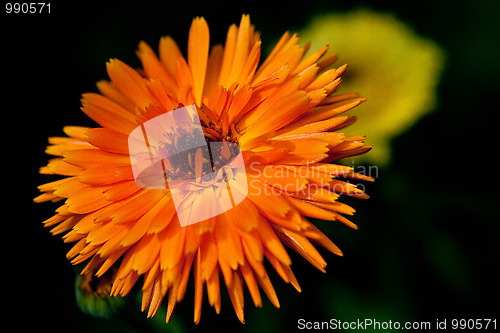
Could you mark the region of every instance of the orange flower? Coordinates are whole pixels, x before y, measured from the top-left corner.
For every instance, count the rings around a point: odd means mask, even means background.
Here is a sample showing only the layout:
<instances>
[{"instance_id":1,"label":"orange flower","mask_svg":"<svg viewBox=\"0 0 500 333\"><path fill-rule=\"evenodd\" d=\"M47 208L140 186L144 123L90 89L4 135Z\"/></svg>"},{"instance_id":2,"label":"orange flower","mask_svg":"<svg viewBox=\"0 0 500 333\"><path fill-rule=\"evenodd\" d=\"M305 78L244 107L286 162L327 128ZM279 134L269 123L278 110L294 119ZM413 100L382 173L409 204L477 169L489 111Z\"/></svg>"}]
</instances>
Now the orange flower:
<instances>
[{"instance_id":1,"label":"orange flower","mask_svg":"<svg viewBox=\"0 0 500 333\"><path fill-rule=\"evenodd\" d=\"M356 94L334 95L347 65L331 69L335 56L324 57L327 46L304 58L308 45L301 47L297 36L286 32L259 68L261 41L247 15L243 15L239 27L233 24L229 29L225 45L215 45L209 52L209 30L204 18L194 18L189 34L187 61L175 43L168 35L159 41L159 58L146 43L140 42L137 54L144 68L136 71L119 60L109 60L107 70L111 81L98 82L99 93L83 94L82 110L102 127L95 128L70 126L63 128L68 137L51 137L46 153L56 156L39 172L67 177L39 186L41 193L34 202L65 201L45 223L54 235L65 232L64 242L76 243L67 254L73 265L89 261L81 273L99 278L113 270L111 295L126 295L143 275L142 311L149 307L148 317L155 315L165 296L168 306L167 323L177 302L183 299L191 270L194 276L194 322L200 321L203 291L206 284L209 304L220 313L221 297L219 280L221 272L237 316L244 323L243 287L245 283L256 307L262 306L259 286L275 306L279 308L279 302L264 266L265 257L284 281L301 290L290 268L291 261L283 244L296 251L318 269L324 271L326 263L310 241L318 244L338 255L343 254L307 217L338 221L356 229L356 225L342 215L353 215L354 209L337 201L340 194L364 199L369 197L352 184L337 178L373 180L369 177L353 172L352 168L329 163L344 157L365 153L371 148L364 145L364 136L347 136L337 131L354 122L353 118L339 115L365 101ZM185 226L180 225L170 190L142 188L135 182L127 140L130 133L146 121L180 107L195 104L207 142L225 142L238 144L245 162L248 190L247 197L233 208L206 220ZM201 155L195 154L193 172L202 173ZM186 198L193 198L201 189L194 184ZM224 177L234 177L229 171ZM189 167L178 172L189 172ZM230 155L227 149L222 155Z\"/></svg>"}]
</instances>

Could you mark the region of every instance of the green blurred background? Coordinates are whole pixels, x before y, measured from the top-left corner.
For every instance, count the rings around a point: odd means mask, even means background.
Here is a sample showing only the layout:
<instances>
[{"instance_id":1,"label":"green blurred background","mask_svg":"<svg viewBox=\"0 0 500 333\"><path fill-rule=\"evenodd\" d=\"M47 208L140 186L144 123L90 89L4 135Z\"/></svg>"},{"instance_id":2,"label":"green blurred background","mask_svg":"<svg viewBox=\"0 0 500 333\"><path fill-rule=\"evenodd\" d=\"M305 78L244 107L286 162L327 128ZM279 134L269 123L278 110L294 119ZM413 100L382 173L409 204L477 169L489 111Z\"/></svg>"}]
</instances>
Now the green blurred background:
<instances>
[{"instance_id":1,"label":"green blurred background","mask_svg":"<svg viewBox=\"0 0 500 333\"><path fill-rule=\"evenodd\" d=\"M498 318L500 230L497 210L499 181L497 174L499 147L497 122L500 68L499 64L500 2L495 0L453 1L327 1L309 0L302 2L175 2L171 1L103 2L52 2L50 15L6 15L2 7L1 26L4 130L2 135L3 147L7 150L3 160L7 209L3 220L3 254L2 267L8 323L17 331L35 325L40 330L83 332L179 332L202 331L280 332L297 330L297 320L326 321L332 318L344 321L371 318L381 321L434 321L449 318ZM140 66L135 53L138 42L143 39L155 48L160 37L170 33L184 51L192 17L204 15L210 27L212 44L223 42L230 24L239 22L242 13L248 13L262 36L264 51L287 30L300 31L317 13L350 11L361 7L392 13L411 27L418 34L435 41L446 53L447 61L438 90L438 107L391 141L391 163L379 169L376 183L366 185L370 200L343 200L358 210L352 220L361 228L355 231L335 222L318 221L317 225L343 250L345 257L341 258L320 250L328 263L327 274L319 272L297 254L291 253L294 271L303 291L298 293L275 273L270 273L281 304L279 311L266 300L262 309L255 309L247 292L244 325L239 324L226 292L222 292L222 314L217 316L205 297L201 323L194 326L192 280L185 298L176 308L171 323L164 325L165 305L154 319L146 319L133 292L121 311L109 319L97 318L81 312L76 305L74 291L75 270L64 257L70 247L43 228L40 222L51 216L57 205L32 203L38 185L51 179L36 174L49 158L43 153L49 136L62 134L63 125L94 125L79 109L81 93L95 91L95 82L106 77L105 62L110 58L118 58L133 66Z\"/></svg>"}]
</instances>

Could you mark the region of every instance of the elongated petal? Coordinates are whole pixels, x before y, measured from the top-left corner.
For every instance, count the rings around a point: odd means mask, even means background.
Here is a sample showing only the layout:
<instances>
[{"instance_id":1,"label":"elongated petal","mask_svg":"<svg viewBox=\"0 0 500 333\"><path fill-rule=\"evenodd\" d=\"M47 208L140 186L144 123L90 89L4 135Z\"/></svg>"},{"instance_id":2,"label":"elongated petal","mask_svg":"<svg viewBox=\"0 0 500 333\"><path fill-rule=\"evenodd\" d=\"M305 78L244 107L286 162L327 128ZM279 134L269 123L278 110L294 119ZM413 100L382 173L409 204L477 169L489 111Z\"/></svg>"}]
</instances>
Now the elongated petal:
<instances>
[{"instance_id":1,"label":"elongated petal","mask_svg":"<svg viewBox=\"0 0 500 333\"><path fill-rule=\"evenodd\" d=\"M139 109L142 110L153 102L146 88L146 81L137 72L127 65L116 59L111 59L106 65L109 76L118 89L125 95L132 100Z\"/></svg>"},{"instance_id":2,"label":"elongated petal","mask_svg":"<svg viewBox=\"0 0 500 333\"><path fill-rule=\"evenodd\" d=\"M194 81L194 93L196 104L201 107L201 103L204 86L208 58L209 44L209 33L208 26L204 18L194 18L189 34L188 47L188 63L191 69Z\"/></svg>"}]
</instances>

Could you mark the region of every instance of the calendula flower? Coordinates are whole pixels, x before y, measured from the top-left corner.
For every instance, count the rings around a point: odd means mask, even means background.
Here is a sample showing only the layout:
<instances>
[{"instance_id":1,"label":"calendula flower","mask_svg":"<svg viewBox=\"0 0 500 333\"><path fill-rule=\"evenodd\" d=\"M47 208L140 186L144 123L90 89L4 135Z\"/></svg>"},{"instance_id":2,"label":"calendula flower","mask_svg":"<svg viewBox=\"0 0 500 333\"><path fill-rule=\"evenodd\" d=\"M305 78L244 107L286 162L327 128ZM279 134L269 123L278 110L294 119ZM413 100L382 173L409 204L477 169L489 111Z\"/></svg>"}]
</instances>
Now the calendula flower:
<instances>
[{"instance_id":1,"label":"calendula flower","mask_svg":"<svg viewBox=\"0 0 500 333\"><path fill-rule=\"evenodd\" d=\"M341 91L349 92L353 89L359 89L370 102L346 114L359 117L355 128L367 136L368 142L377 148L367 154L356 158L356 160L383 165L390 161L390 140L402 132L435 107L437 102L436 88L444 65L444 52L435 42L417 35L411 28L391 14L379 13L366 9L359 9L353 12L327 14L316 17L300 33L301 38L312 40L319 45L333 45L341 61L349 60L349 73L344 79Z\"/></svg>"},{"instance_id":2,"label":"calendula flower","mask_svg":"<svg viewBox=\"0 0 500 333\"><path fill-rule=\"evenodd\" d=\"M160 39L159 58L146 43L140 42L137 54L144 68L136 70L116 59L107 62L107 71L111 80L98 82L99 93L83 94L82 110L102 127L94 128L68 126L63 129L68 137L51 137L46 153L57 156L39 171L43 174L61 175L66 177L38 187L43 193L34 201L63 201L54 216L44 222L53 234L65 233L63 241L74 244L67 255L73 264L87 263L81 274L90 277L95 286L104 276L109 282L111 295L125 296L142 276L142 311L148 309L148 317L153 316L166 297L168 323L177 302L183 300L191 270L194 278L194 322L200 321L203 292L206 285L209 303L219 314L221 306L220 278L221 274L238 318L244 323L244 284L248 288L255 306L263 306L259 286L275 306L279 307L278 299L265 268L266 259L284 280L301 290L290 267L291 261L283 243L297 252L322 272L327 264L311 242L318 244L339 256L343 253L307 217L337 221L356 228L344 215L353 215L354 209L338 201L340 195L367 198L349 179L372 180L345 166L329 163L344 157L363 153L369 150L360 135L347 136L337 131L353 122L353 117L339 115L365 100L353 94L334 95L347 66L332 68L335 56L325 56L327 46L304 58L308 46L300 46L298 36L285 33L271 53L259 67L261 40L245 14L239 26L233 25L229 28L225 45L215 45L209 51L209 29L203 17L194 19L189 32L187 60L169 36ZM163 138L154 142L150 136L143 153L151 157L173 147L196 147L183 153L184 162L161 159L161 186L153 186L154 173L148 177L137 177L134 163L142 155L133 153L135 138L133 134L151 129L150 121L170 116L169 133L155 132ZM212 209L202 203L207 193L221 197L226 181L234 205L206 219L180 225L179 193L183 194L182 209ZM241 171L225 162L243 157L246 178L241 190ZM209 147L217 147L209 157L198 149L200 134ZM190 129L188 116L195 116L202 129ZM177 188L171 178L197 180L181 182L182 189ZM202 180L221 166L222 173Z\"/></svg>"}]
</instances>

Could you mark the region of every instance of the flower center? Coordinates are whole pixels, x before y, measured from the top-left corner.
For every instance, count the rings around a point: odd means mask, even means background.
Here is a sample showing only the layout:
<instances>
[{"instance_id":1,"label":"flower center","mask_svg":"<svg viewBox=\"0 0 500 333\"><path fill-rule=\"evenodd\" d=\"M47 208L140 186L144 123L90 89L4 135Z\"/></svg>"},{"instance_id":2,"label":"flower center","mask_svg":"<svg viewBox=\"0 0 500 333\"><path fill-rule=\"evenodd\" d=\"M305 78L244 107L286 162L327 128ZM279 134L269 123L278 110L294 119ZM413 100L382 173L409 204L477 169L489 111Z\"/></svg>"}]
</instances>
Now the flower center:
<instances>
[{"instance_id":1,"label":"flower center","mask_svg":"<svg viewBox=\"0 0 500 333\"><path fill-rule=\"evenodd\" d=\"M184 181L189 180L195 183L203 183L211 180L217 175L217 171L232 161L240 152L238 145L225 141L217 141L209 137L205 137L205 142L202 146L196 138L197 134L189 133L174 140L175 150L181 152L168 158L165 162L165 175L168 180L177 180ZM168 145L163 145L158 149L167 151L173 149ZM197 148L186 149L184 148L198 146Z\"/></svg>"},{"instance_id":2,"label":"flower center","mask_svg":"<svg viewBox=\"0 0 500 333\"><path fill-rule=\"evenodd\" d=\"M222 172L223 169L244 167L239 146L229 132L227 123L215 121L218 117L208 108L200 109L194 105L182 106L174 110L159 115L144 122L129 135L129 153L136 183L141 187L153 189L178 188L198 190L196 186L205 187L212 185L218 186L214 183L226 177L227 172Z\"/></svg>"}]
</instances>

